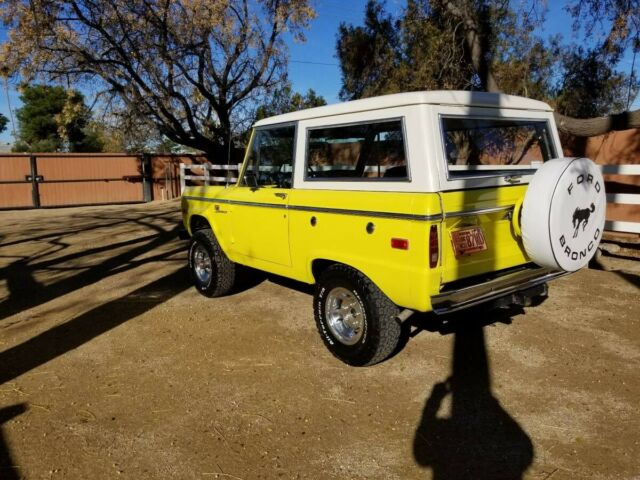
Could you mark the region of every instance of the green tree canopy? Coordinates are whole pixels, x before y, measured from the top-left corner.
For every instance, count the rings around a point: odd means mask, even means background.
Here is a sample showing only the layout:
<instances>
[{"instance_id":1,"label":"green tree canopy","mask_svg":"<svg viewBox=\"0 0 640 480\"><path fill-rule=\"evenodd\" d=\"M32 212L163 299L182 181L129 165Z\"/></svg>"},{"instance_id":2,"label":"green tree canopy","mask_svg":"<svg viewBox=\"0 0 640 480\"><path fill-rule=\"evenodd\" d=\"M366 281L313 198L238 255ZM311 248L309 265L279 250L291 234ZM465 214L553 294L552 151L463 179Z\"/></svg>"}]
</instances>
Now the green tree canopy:
<instances>
[{"instance_id":1,"label":"green tree canopy","mask_svg":"<svg viewBox=\"0 0 640 480\"><path fill-rule=\"evenodd\" d=\"M327 104L326 100L321 96L317 95L313 89L309 89L306 93L302 94L297 92L293 92L292 88L290 84L286 84L284 87L275 92L271 98L269 103L259 106L256 111L255 116L255 121L268 117L310 108L322 106Z\"/></svg>"},{"instance_id":2,"label":"green tree canopy","mask_svg":"<svg viewBox=\"0 0 640 480\"><path fill-rule=\"evenodd\" d=\"M18 137L13 151L30 152L53 152L58 151L81 152L90 152L101 151L102 146L95 134L87 128L91 117L90 112L84 102L83 94L73 90L67 90L58 86L36 85L22 87L20 98L23 104L16 112L18 123Z\"/></svg>"},{"instance_id":3,"label":"green tree canopy","mask_svg":"<svg viewBox=\"0 0 640 480\"><path fill-rule=\"evenodd\" d=\"M0 113L0 133L4 131L6 128L8 121L7 117Z\"/></svg>"},{"instance_id":4,"label":"green tree canopy","mask_svg":"<svg viewBox=\"0 0 640 480\"><path fill-rule=\"evenodd\" d=\"M375 1L369 0L366 6L364 21L364 25L356 27L344 23L340 24L338 33L337 54L342 70L342 88L339 95L343 100L347 100L378 95L402 90L403 86L398 81L396 73L399 66L401 53L401 45L397 32L398 22L385 12L383 4Z\"/></svg>"},{"instance_id":5,"label":"green tree canopy","mask_svg":"<svg viewBox=\"0 0 640 480\"><path fill-rule=\"evenodd\" d=\"M565 115L580 118L598 117L614 112L625 111L629 78L625 75L615 71L607 60L594 49L587 50L581 47L574 47L565 54L562 59L563 75L555 94L556 108Z\"/></svg>"},{"instance_id":6,"label":"green tree canopy","mask_svg":"<svg viewBox=\"0 0 640 480\"><path fill-rule=\"evenodd\" d=\"M549 75L549 62L545 57L550 53L532 33L536 25L534 17L518 15L508 7L508 1L462 1L454 2L419 0L408 0L406 8L397 18L386 12L383 0L369 0L365 9L364 26L341 25L338 32L337 53L341 65L343 80L341 98L350 99L402 91L445 89L485 89L488 66L492 59L499 59L499 64L505 66L501 79L517 90L546 90L550 87L544 81ZM479 24L478 29L472 31L469 40L464 24L457 16L470 11ZM484 49L482 54L474 50Z\"/></svg>"},{"instance_id":7,"label":"green tree canopy","mask_svg":"<svg viewBox=\"0 0 640 480\"><path fill-rule=\"evenodd\" d=\"M546 6L541 0L531 0L523 2L495 0L408 0L405 10L396 17L386 12L384 0L369 0L365 9L363 26L340 25L336 47L343 77L341 98L348 99L413 90L458 89L497 91L540 99L555 105L557 123L562 130L579 135L594 135L615 128L628 128L640 126L640 111L619 114L626 106L623 100L638 92L638 79L618 71L615 66L624 51L639 49L640 0L575 0L567 6L567 19L574 18L576 32L581 24L593 43L595 28L607 28L605 40L590 50L575 46L562 45L560 37L540 38L534 33L543 23ZM617 117L592 119L583 122L571 117L594 117L619 113Z\"/></svg>"}]
</instances>

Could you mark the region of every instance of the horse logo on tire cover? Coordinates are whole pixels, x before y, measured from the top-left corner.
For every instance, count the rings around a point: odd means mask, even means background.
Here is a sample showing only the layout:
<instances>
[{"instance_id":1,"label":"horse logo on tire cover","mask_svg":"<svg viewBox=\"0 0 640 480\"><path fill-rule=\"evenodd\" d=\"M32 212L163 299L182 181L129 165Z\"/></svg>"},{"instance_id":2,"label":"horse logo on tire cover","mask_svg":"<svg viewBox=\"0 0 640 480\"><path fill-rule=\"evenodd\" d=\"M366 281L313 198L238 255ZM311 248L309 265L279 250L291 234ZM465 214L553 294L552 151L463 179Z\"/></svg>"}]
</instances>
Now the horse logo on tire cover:
<instances>
[{"instance_id":1,"label":"horse logo on tire cover","mask_svg":"<svg viewBox=\"0 0 640 480\"><path fill-rule=\"evenodd\" d=\"M591 203L590 207L582 209L576 208L573 214L572 223L574 230L573 238L577 238L580 230L580 226L582 225L582 230L584 231L588 223L589 218L591 214L595 211L595 207L594 203Z\"/></svg>"}]
</instances>

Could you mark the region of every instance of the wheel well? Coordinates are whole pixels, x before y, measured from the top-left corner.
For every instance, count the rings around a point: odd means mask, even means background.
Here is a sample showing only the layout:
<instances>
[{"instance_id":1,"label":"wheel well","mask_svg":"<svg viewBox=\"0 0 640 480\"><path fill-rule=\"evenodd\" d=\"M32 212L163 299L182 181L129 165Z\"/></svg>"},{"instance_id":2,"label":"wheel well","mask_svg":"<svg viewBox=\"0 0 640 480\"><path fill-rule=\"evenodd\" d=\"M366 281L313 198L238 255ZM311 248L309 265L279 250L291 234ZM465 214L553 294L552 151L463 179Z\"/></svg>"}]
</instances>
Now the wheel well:
<instances>
[{"instance_id":1,"label":"wheel well","mask_svg":"<svg viewBox=\"0 0 640 480\"><path fill-rule=\"evenodd\" d=\"M316 282L318 279L326 269L332 265L339 263L331 260L321 259L317 259L312 261L312 274Z\"/></svg>"},{"instance_id":2,"label":"wheel well","mask_svg":"<svg viewBox=\"0 0 640 480\"><path fill-rule=\"evenodd\" d=\"M196 231L205 229L209 229L211 228L209 223L204 217L197 215L195 215L191 217L190 221L190 225L191 231L192 233Z\"/></svg>"}]
</instances>

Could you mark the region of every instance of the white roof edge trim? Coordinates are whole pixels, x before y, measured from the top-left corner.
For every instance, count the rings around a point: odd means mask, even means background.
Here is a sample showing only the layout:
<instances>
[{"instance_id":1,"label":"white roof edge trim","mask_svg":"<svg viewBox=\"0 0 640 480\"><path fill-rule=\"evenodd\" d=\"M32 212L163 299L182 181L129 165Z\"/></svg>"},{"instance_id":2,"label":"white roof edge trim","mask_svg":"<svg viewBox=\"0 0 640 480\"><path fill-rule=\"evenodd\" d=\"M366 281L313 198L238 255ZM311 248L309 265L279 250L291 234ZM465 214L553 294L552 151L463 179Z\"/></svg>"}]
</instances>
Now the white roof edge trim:
<instances>
[{"instance_id":1,"label":"white roof edge trim","mask_svg":"<svg viewBox=\"0 0 640 480\"><path fill-rule=\"evenodd\" d=\"M375 110L424 104L437 105L500 108L518 110L531 110L553 112L552 108L547 103L522 97L497 93L464 91L422 91L393 94L357 100L297 111L260 120L253 125L257 127L312 119L316 118Z\"/></svg>"}]
</instances>

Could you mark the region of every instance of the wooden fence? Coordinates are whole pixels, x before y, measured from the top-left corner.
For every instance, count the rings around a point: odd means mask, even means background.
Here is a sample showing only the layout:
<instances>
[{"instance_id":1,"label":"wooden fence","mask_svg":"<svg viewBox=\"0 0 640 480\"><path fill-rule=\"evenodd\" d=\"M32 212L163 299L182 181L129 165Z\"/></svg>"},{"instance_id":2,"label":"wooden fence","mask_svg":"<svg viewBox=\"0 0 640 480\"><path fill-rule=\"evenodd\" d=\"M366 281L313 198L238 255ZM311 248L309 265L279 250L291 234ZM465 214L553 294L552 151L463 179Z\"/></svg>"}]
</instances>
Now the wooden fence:
<instances>
[{"instance_id":1,"label":"wooden fence","mask_svg":"<svg viewBox=\"0 0 640 480\"><path fill-rule=\"evenodd\" d=\"M624 232L640 234L640 215L638 214L640 209L640 193L610 193L607 189L607 220L605 223L605 229L610 231L619 232ZM605 179L611 175L620 176L640 176L640 165L604 165L602 169ZM613 182L605 182L607 188Z\"/></svg>"},{"instance_id":2,"label":"wooden fence","mask_svg":"<svg viewBox=\"0 0 640 480\"><path fill-rule=\"evenodd\" d=\"M200 155L181 155L159 154L155 155L50 153L46 154L0 154L0 209L19 208L31 208L107 204L143 202L180 197L180 164L204 164L208 162L207 157Z\"/></svg>"},{"instance_id":3,"label":"wooden fence","mask_svg":"<svg viewBox=\"0 0 640 480\"><path fill-rule=\"evenodd\" d=\"M640 234L640 128L627 130L610 132L604 135L589 138L577 137L566 137L562 138L565 156L584 156L590 158L602 166L606 184L607 196L607 220L606 227L608 231L625 232L636 235Z\"/></svg>"},{"instance_id":4,"label":"wooden fence","mask_svg":"<svg viewBox=\"0 0 640 480\"><path fill-rule=\"evenodd\" d=\"M180 193L182 193L187 185L187 183L206 186L236 183L238 174L242 164L223 165L209 164L188 164L180 163Z\"/></svg>"},{"instance_id":5,"label":"wooden fence","mask_svg":"<svg viewBox=\"0 0 640 480\"><path fill-rule=\"evenodd\" d=\"M0 154L0 209L15 208L30 208L140 202L177 198L187 183L195 184L235 182L243 150L237 149L232 152L231 164L211 163L205 155L188 155L154 154L150 155L108 154L76 154L60 153L38 154ZM587 156L603 166L608 196L607 228L640 235L640 129L608 133L600 137L563 139L565 156Z\"/></svg>"}]
</instances>

